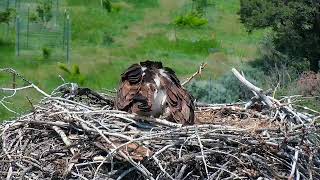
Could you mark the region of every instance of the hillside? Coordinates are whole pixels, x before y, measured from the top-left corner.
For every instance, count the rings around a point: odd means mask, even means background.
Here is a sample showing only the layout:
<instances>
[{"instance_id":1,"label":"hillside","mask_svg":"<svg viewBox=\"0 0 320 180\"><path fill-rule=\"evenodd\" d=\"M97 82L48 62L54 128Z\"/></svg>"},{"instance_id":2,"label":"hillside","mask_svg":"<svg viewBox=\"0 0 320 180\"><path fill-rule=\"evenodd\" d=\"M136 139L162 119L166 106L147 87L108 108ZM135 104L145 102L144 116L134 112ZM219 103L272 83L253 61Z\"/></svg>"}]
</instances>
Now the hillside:
<instances>
[{"instance_id":1,"label":"hillside","mask_svg":"<svg viewBox=\"0 0 320 180\"><path fill-rule=\"evenodd\" d=\"M72 39L71 62L68 66L78 65L80 69L83 85L99 90L116 88L121 72L132 63L148 59L161 60L165 65L173 68L181 79L193 73L201 62L206 61L209 65L201 78L206 79L210 77L216 78L230 70L232 66L238 66L243 61L254 59L257 55L258 42L262 39L264 32L260 31L248 34L240 22L237 13L239 9L239 0L214 1L206 8L207 25L198 28L186 27L176 27L172 23L176 17L190 11L192 5L190 0L173 1L169 0L132 0L112 1L117 10L109 13L105 9L101 8L100 1L78 0L62 0L61 10L67 9L70 14L72 25ZM12 67L26 76L40 87L48 91L62 83L60 75L66 80L80 80L72 78L58 67L58 62L66 63L62 59L35 57L15 56L14 33L13 31L9 40L0 40L0 67ZM27 93L19 96L15 103L23 104L21 110L30 109L30 104L26 99L26 94L31 101L37 102L37 97ZM0 86L8 86L13 78L0 75ZM1 120L11 116L0 106Z\"/></svg>"}]
</instances>

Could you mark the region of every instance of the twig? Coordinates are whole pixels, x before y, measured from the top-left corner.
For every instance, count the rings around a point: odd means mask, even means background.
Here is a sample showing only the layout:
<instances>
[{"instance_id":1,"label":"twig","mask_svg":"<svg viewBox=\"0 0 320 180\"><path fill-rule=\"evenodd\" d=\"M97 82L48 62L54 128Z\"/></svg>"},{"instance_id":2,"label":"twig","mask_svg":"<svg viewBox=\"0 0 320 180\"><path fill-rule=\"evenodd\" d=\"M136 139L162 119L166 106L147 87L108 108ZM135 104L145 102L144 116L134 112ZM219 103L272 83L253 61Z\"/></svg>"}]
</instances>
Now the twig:
<instances>
[{"instance_id":1,"label":"twig","mask_svg":"<svg viewBox=\"0 0 320 180\"><path fill-rule=\"evenodd\" d=\"M300 150L296 149L295 152L292 165L291 172L288 178L288 180L293 180L294 176L294 174L296 171L296 167L298 159L299 151Z\"/></svg>"},{"instance_id":2,"label":"twig","mask_svg":"<svg viewBox=\"0 0 320 180\"><path fill-rule=\"evenodd\" d=\"M200 75L201 75L202 71L207 65L207 63L201 63L199 68L196 73L195 73L184 82L180 85L184 86L192 80L195 76Z\"/></svg>"},{"instance_id":3,"label":"twig","mask_svg":"<svg viewBox=\"0 0 320 180\"><path fill-rule=\"evenodd\" d=\"M70 147L72 143L71 143L69 139L61 128L57 126L52 126L52 128L61 138L67 147ZM75 152L75 148L70 148L70 151L74 156Z\"/></svg>"},{"instance_id":4,"label":"twig","mask_svg":"<svg viewBox=\"0 0 320 180\"><path fill-rule=\"evenodd\" d=\"M154 159L154 160L159 167L160 169L169 179L174 180L174 178L167 172L166 171L163 167L159 161L157 157L153 156L152 155L152 159Z\"/></svg>"},{"instance_id":5,"label":"twig","mask_svg":"<svg viewBox=\"0 0 320 180\"><path fill-rule=\"evenodd\" d=\"M122 173L121 176L120 174L116 180L120 180L125 177L125 176L137 168L134 167L132 167Z\"/></svg>"},{"instance_id":6,"label":"twig","mask_svg":"<svg viewBox=\"0 0 320 180\"><path fill-rule=\"evenodd\" d=\"M198 142L201 150L201 154L204 165L205 166L205 170L207 178L209 177L209 175L206 161L203 149L203 147L200 137L198 133L198 132L197 128L195 132L198 140Z\"/></svg>"}]
</instances>

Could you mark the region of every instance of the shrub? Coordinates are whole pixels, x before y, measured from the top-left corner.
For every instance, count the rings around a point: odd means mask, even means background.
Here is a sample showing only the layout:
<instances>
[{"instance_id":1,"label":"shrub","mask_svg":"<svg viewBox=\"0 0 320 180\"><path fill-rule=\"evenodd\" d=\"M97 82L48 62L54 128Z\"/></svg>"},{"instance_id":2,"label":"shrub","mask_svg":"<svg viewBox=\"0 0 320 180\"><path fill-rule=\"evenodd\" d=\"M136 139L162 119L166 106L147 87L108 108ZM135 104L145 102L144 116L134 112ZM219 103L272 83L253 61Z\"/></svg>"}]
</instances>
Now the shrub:
<instances>
[{"instance_id":1,"label":"shrub","mask_svg":"<svg viewBox=\"0 0 320 180\"><path fill-rule=\"evenodd\" d=\"M13 19L16 17L16 10L11 8L10 8L6 9L6 10L2 12L1 10L0 13L0 24L3 23L7 23L7 24Z\"/></svg>"},{"instance_id":2,"label":"shrub","mask_svg":"<svg viewBox=\"0 0 320 180\"><path fill-rule=\"evenodd\" d=\"M113 11L112 10L112 5L110 1L111 0L102 0L102 7L108 11L109 12Z\"/></svg>"},{"instance_id":3,"label":"shrub","mask_svg":"<svg viewBox=\"0 0 320 180\"><path fill-rule=\"evenodd\" d=\"M62 63L58 63L58 65L59 69L60 69L67 74L67 80L71 82L75 82L79 84L79 85L83 85L85 82L85 76L84 76L81 74L79 65L75 64L70 68L68 68L68 66L66 64Z\"/></svg>"},{"instance_id":4,"label":"shrub","mask_svg":"<svg viewBox=\"0 0 320 180\"><path fill-rule=\"evenodd\" d=\"M46 23L50 21L53 16L52 11L52 6L50 2L41 1L38 5L36 9L37 14L40 20L44 23Z\"/></svg>"},{"instance_id":5,"label":"shrub","mask_svg":"<svg viewBox=\"0 0 320 180\"><path fill-rule=\"evenodd\" d=\"M298 84L298 88L301 94L305 96L320 96L320 75L318 72L317 74L313 72L304 72L299 79L297 83Z\"/></svg>"},{"instance_id":6,"label":"shrub","mask_svg":"<svg viewBox=\"0 0 320 180\"><path fill-rule=\"evenodd\" d=\"M42 54L44 59L49 59L51 55L51 50L48 48L44 47L43 49L42 47Z\"/></svg>"},{"instance_id":7,"label":"shrub","mask_svg":"<svg viewBox=\"0 0 320 180\"><path fill-rule=\"evenodd\" d=\"M216 80L202 81L194 81L191 85L187 87L188 89L198 101L202 102L213 103L228 103L235 102L241 100L248 100L253 96L252 92L242 85L238 79L231 73L228 73ZM263 82L263 78L264 74L258 69L246 67L243 71L247 79L254 84L258 86L262 86Z\"/></svg>"},{"instance_id":8,"label":"shrub","mask_svg":"<svg viewBox=\"0 0 320 180\"><path fill-rule=\"evenodd\" d=\"M107 46L112 45L110 44L114 43L114 39L110 34L106 33L104 33L103 38L103 44Z\"/></svg>"},{"instance_id":9,"label":"shrub","mask_svg":"<svg viewBox=\"0 0 320 180\"><path fill-rule=\"evenodd\" d=\"M195 11L196 9L196 12L203 14L205 13L205 9L207 8L208 4L208 0L192 0L193 2L193 7Z\"/></svg>"},{"instance_id":10,"label":"shrub","mask_svg":"<svg viewBox=\"0 0 320 180\"><path fill-rule=\"evenodd\" d=\"M204 18L202 14L196 12L192 12L184 15L181 15L175 18L174 23L174 24L178 26L182 26L199 27L205 25L209 22L208 21L206 18Z\"/></svg>"},{"instance_id":11,"label":"shrub","mask_svg":"<svg viewBox=\"0 0 320 180\"><path fill-rule=\"evenodd\" d=\"M307 70L309 65L307 60L303 61L299 61L282 53L277 50L271 38L273 34L268 34L261 43L259 50L260 57L254 61L253 61L249 64L253 66L254 67L258 67L268 74L271 74L271 70L272 71L276 68L281 68L285 67L286 69L290 69L290 71L295 71L302 72L306 70Z\"/></svg>"},{"instance_id":12,"label":"shrub","mask_svg":"<svg viewBox=\"0 0 320 180\"><path fill-rule=\"evenodd\" d=\"M29 17L30 22L37 22L38 20L38 15L35 13L31 13Z\"/></svg>"},{"instance_id":13,"label":"shrub","mask_svg":"<svg viewBox=\"0 0 320 180\"><path fill-rule=\"evenodd\" d=\"M114 12L118 12L122 10L122 9L129 8L129 6L123 2L119 2L115 3L112 3L112 11Z\"/></svg>"}]
</instances>

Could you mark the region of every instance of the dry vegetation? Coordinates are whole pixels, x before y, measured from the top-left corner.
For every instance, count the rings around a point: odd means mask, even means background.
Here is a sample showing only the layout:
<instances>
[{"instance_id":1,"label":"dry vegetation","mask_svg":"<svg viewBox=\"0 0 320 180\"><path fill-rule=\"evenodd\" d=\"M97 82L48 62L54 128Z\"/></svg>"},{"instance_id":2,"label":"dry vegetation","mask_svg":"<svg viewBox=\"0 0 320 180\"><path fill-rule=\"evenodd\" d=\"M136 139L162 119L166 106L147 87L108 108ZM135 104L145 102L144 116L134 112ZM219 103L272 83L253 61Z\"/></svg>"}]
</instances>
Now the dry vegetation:
<instances>
[{"instance_id":1,"label":"dry vegetation","mask_svg":"<svg viewBox=\"0 0 320 180\"><path fill-rule=\"evenodd\" d=\"M256 179L261 177L280 179L319 179L320 161L319 150L320 140L317 119L320 113L307 108L308 112L299 112L290 105L295 102L297 97L286 97L280 101L269 96L262 90L249 82L234 69L234 73L241 82L254 92L255 96L248 103L226 104L197 104L196 118L198 124L191 126L184 126L161 119L140 117L113 109L113 96L95 92L87 88L82 88L72 84L64 84L50 94L44 92L28 80L24 80L27 86L18 89L2 88L0 90L12 92L13 97L17 90L27 88L34 88L45 97L39 104L32 104L33 111L12 121L5 122L0 126L2 150L0 154L0 179L50 179L54 178L83 179ZM24 78L10 68L3 71L16 74L17 78Z\"/></svg>"}]
</instances>

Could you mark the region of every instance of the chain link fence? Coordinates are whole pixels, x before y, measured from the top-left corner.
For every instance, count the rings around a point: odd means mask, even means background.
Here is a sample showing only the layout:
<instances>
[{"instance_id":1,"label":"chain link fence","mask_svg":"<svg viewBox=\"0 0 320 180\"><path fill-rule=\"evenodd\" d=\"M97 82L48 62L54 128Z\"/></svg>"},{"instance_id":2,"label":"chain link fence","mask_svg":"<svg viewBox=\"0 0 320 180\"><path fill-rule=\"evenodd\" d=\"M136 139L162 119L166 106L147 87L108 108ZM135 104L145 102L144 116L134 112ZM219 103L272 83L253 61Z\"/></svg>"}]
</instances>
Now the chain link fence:
<instances>
[{"instance_id":1,"label":"chain link fence","mask_svg":"<svg viewBox=\"0 0 320 180\"><path fill-rule=\"evenodd\" d=\"M12 8L16 10L16 18L12 24L15 28L16 54L18 56L37 57L41 57L45 59L59 59L57 60L65 59L68 63L70 59L71 41L71 20L67 11L61 9L61 0L0 0L0 11ZM4 34L8 33L9 28L2 27L1 33Z\"/></svg>"},{"instance_id":2,"label":"chain link fence","mask_svg":"<svg viewBox=\"0 0 320 180\"><path fill-rule=\"evenodd\" d=\"M10 29L14 28L15 24L14 22L9 22L8 24L6 23L0 23L0 40L9 41L11 37ZM14 9L15 9L17 2L16 0L0 0L0 13L7 11L9 8Z\"/></svg>"}]
</instances>

